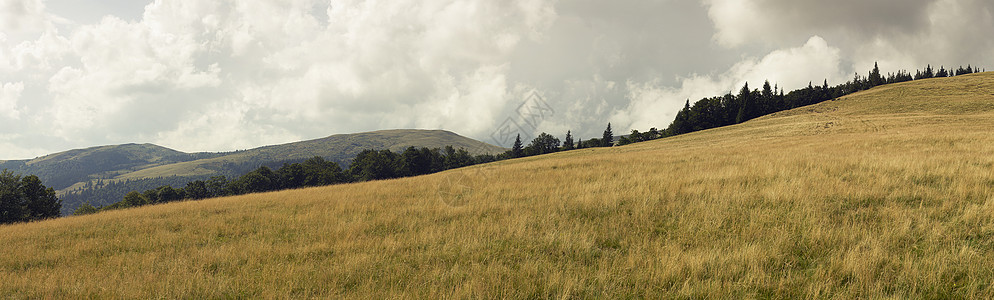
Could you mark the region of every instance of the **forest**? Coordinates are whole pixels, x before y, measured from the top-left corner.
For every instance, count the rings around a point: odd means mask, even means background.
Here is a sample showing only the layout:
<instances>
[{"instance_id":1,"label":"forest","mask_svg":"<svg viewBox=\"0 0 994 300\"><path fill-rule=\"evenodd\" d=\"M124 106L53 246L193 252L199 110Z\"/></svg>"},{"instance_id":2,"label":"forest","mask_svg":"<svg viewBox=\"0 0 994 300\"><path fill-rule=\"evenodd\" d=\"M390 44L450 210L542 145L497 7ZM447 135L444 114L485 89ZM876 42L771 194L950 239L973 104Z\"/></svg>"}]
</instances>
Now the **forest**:
<instances>
[{"instance_id":1,"label":"forest","mask_svg":"<svg viewBox=\"0 0 994 300\"><path fill-rule=\"evenodd\" d=\"M57 217L61 208L61 201L56 197L54 189L45 186L37 176L31 175L22 177L4 169L0 174L0 224L34 221Z\"/></svg>"}]
</instances>

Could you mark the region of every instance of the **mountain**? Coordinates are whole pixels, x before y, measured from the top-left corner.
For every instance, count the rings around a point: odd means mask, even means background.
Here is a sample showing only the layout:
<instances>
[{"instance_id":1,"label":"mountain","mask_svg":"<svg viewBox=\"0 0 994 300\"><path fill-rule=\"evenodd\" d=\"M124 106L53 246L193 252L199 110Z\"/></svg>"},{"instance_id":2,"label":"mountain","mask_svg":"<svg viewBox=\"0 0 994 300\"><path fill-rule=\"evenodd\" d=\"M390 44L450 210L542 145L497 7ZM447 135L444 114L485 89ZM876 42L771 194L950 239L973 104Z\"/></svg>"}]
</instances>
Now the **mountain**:
<instances>
[{"instance_id":1,"label":"mountain","mask_svg":"<svg viewBox=\"0 0 994 300\"><path fill-rule=\"evenodd\" d=\"M485 164L424 176L159 205L0 227L0 293L15 298L682 298L867 298L994 299L994 155L994 72L882 86L831 101L765 116L745 123L619 147L584 149Z\"/></svg>"},{"instance_id":2,"label":"mountain","mask_svg":"<svg viewBox=\"0 0 994 300\"><path fill-rule=\"evenodd\" d=\"M410 146L418 147L439 148L451 146L457 149L463 148L475 155L484 154L495 154L505 151L506 149L464 137L448 131L440 130L386 130L364 133L335 135L320 139L263 147L216 157L153 167L121 175L114 179L135 179L171 176L199 176L219 174L225 174L227 170L249 163L253 169L266 162L301 161L316 156L337 162L344 167L361 151L369 149L379 150L384 149L399 152Z\"/></svg>"},{"instance_id":3,"label":"mountain","mask_svg":"<svg viewBox=\"0 0 994 300\"><path fill-rule=\"evenodd\" d=\"M47 186L57 189L63 189L77 183L99 178L113 178L127 173L149 168L219 155L206 153L190 154L151 144L127 144L121 145L95 147L84 149L72 150L28 160L0 161L0 169L8 169L17 173L38 175Z\"/></svg>"},{"instance_id":4,"label":"mountain","mask_svg":"<svg viewBox=\"0 0 994 300\"><path fill-rule=\"evenodd\" d=\"M38 175L47 186L57 189L63 198L63 214L69 214L82 203L89 202L94 205L104 205L119 201L129 191L150 189L163 185L171 185L180 187L189 181L203 179L217 175L238 176L262 165L276 167L288 162L297 162L317 156L337 162L344 167L360 152L367 149L401 151L408 146L435 148L453 147L465 149L474 155L503 152L505 149L442 130L385 130L363 133L334 135L324 138L226 153L186 153L151 144L132 144L96 147L62 152L30 160L0 161L0 169L8 169L17 173Z\"/></svg>"}]
</instances>

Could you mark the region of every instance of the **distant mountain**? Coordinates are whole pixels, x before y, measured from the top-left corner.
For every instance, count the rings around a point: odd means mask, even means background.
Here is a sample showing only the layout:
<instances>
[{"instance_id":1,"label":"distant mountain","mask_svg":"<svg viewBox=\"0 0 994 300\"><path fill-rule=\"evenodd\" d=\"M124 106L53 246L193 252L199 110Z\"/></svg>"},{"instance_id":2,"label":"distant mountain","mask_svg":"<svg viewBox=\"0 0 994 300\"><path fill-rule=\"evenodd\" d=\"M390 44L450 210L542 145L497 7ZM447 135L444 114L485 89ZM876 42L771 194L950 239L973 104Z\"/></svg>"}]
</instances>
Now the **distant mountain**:
<instances>
[{"instance_id":1,"label":"distant mountain","mask_svg":"<svg viewBox=\"0 0 994 300\"><path fill-rule=\"evenodd\" d=\"M26 175L31 174L39 176L47 186L57 189L60 195L75 193L76 197L64 195L63 214L68 213L84 202L101 205L117 202L127 191L153 188L159 185L178 185L191 180L204 179L218 175L237 176L263 165L277 167L283 163L298 162L317 156L339 163L344 169L359 152L367 149L401 151L409 146L435 148L453 147L465 149L474 155L500 153L507 149L474 140L445 130L385 130L363 133L334 135L324 138L226 153L186 153L151 144L132 144L96 147L62 152L30 160L0 161L0 169L6 169Z\"/></svg>"},{"instance_id":2,"label":"distant mountain","mask_svg":"<svg viewBox=\"0 0 994 300\"><path fill-rule=\"evenodd\" d=\"M457 149L462 148L475 155L491 153L495 154L505 151L506 149L478 141L445 130L385 130L365 133L335 135L320 139L263 147L216 157L153 167L121 175L116 179L135 179L171 176L197 176L229 173L233 169L235 174L239 174L258 167L261 163L289 161L301 161L316 156L321 156L328 160L337 162L344 167L361 151L369 149L387 149L397 152L402 151L409 146L435 148L442 148L446 146L452 146Z\"/></svg>"},{"instance_id":3,"label":"distant mountain","mask_svg":"<svg viewBox=\"0 0 994 300\"><path fill-rule=\"evenodd\" d=\"M94 147L85 149L72 150L28 160L0 161L0 169L6 169L26 175L30 174L39 176L43 181L45 185L60 190L69 187L79 182L102 178L112 178L135 171L165 165L222 155L206 153L190 154L151 144L125 144L119 145Z\"/></svg>"}]
</instances>

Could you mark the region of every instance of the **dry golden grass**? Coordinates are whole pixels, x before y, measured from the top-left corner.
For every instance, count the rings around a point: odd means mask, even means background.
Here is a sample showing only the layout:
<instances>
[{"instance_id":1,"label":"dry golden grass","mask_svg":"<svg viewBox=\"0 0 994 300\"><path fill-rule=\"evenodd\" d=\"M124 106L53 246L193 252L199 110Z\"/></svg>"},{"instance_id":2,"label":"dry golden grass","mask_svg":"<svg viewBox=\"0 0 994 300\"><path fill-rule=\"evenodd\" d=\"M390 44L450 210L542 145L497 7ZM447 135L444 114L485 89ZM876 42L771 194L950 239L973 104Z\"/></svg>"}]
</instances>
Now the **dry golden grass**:
<instances>
[{"instance_id":1,"label":"dry golden grass","mask_svg":"<svg viewBox=\"0 0 994 300\"><path fill-rule=\"evenodd\" d=\"M687 298L994 298L994 86L994 73L921 81L883 87L838 100L758 119L741 125L623 147L566 152L450 171L430 176L180 203L0 227L0 295L18 298L309 298Z\"/></svg>"}]
</instances>

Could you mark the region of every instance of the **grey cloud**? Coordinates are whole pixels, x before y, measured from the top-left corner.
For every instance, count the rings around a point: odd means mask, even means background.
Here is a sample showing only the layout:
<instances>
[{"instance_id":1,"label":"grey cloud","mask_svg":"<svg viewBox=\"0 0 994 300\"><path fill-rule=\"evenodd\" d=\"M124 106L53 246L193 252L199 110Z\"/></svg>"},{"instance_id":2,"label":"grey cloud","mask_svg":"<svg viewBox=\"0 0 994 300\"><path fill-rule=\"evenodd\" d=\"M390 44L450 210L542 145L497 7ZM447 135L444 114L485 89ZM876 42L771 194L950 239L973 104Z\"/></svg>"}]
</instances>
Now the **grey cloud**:
<instances>
[{"instance_id":1,"label":"grey cloud","mask_svg":"<svg viewBox=\"0 0 994 300\"><path fill-rule=\"evenodd\" d=\"M0 157L110 143L152 142L186 151L223 151L335 134L390 128L443 128L486 141L532 89L540 91L556 112L535 129L562 136L567 129L583 139L600 135L606 122L612 121L616 132L666 126L685 101L727 92L747 80L780 79L785 86L820 79L841 80L881 59L883 69L912 68L925 63L941 64L972 63L994 65L991 10L994 3L980 0L788 1L761 0L637 1L563 0L491 0L301 1L168 0L74 12L77 1L51 0L52 12L77 22L48 31L49 38L9 36L0 46L0 67L16 53L32 54L25 61L38 67L0 73L0 84L25 82L18 104L24 126L0 131L0 146L11 149ZM23 119L45 113L45 118Z\"/></svg>"}]
</instances>

